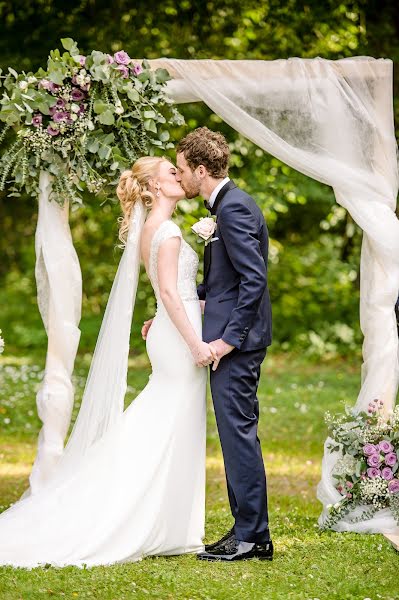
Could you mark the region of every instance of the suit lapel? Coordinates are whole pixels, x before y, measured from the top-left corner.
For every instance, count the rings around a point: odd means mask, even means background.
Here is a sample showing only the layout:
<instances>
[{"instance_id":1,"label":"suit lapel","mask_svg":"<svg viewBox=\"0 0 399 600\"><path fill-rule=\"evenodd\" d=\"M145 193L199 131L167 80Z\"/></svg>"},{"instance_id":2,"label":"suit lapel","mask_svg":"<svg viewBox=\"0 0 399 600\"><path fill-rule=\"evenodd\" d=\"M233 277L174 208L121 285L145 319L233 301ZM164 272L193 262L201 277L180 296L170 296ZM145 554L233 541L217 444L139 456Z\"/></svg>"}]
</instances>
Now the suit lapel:
<instances>
[{"instance_id":1,"label":"suit lapel","mask_svg":"<svg viewBox=\"0 0 399 600\"><path fill-rule=\"evenodd\" d=\"M218 193L216 197L215 201L211 209L211 213L214 215L217 214L217 209L225 195L228 191L237 187L233 180L230 180L224 185Z\"/></svg>"},{"instance_id":2,"label":"suit lapel","mask_svg":"<svg viewBox=\"0 0 399 600\"><path fill-rule=\"evenodd\" d=\"M224 197L228 191L237 187L233 180L230 180L224 185L218 193L216 197L215 201L210 211L212 215L217 214L217 209L221 202ZM207 277L211 262L211 248L212 244L209 240L209 243L205 246L204 255L204 280Z\"/></svg>"}]
</instances>

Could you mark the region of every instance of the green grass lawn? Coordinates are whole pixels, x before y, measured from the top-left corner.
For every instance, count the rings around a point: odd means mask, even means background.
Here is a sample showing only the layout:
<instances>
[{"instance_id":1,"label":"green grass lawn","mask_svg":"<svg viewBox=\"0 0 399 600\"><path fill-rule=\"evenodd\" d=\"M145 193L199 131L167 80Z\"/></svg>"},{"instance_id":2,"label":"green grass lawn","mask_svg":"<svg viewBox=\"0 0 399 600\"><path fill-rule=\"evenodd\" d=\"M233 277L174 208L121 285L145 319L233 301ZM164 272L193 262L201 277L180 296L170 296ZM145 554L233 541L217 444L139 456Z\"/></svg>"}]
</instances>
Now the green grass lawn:
<instances>
[{"instance_id":1,"label":"green grass lawn","mask_svg":"<svg viewBox=\"0 0 399 600\"><path fill-rule=\"evenodd\" d=\"M351 599L399 599L399 556L382 536L373 536L319 532L316 522L321 508L316 498L323 444L326 434L323 416L327 409L336 412L344 402L354 403L359 385L359 366L344 361L318 365L294 356L270 355L264 363L259 395L261 411L260 432L268 478L271 527L276 553L273 563L254 561L229 564L203 563L190 556L146 559L138 563L86 569L71 568L31 570L0 568L0 600L58 598L94 598L102 600L143 599L306 599L310 600ZM42 365L37 361L4 357L0 365L0 511L18 498L25 488L35 452L36 437L40 426L35 410L35 391L42 375ZM232 525L227 501L222 460L212 408L209 402L208 425L206 541L214 541ZM149 371L146 359L130 360L128 402L146 385ZM87 370L87 358L78 358L75 381L79 401Z\"/></svg>"}]
</instances>

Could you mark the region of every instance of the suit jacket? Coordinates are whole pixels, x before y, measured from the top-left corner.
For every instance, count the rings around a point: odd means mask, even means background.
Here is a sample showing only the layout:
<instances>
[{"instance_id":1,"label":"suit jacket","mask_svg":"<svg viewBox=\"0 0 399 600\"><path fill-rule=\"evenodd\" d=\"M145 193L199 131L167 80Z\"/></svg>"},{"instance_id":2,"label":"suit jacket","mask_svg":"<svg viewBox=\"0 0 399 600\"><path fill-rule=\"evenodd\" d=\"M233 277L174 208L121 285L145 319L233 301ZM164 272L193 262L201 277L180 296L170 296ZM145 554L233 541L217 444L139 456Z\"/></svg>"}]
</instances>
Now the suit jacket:
<instances>
[{"instance_id":1,"label":"suit jacket","mask_svg":"<svg viewBox=\"0 0 399 600\"><path fill-rule=\"evenodd\" d=\"M217 227L212 240L206 245L204 259L204 281L198 288L199 299L206 300L203 333L204 341L209 342L219 338L241 350L246 351L264 348L271 343L272 320L270 299L267 282L268 234L266 223L261 211L251 196L239 188L230 180L219 192L211 211L217 218Z\"/></svg>"}]
</instances>

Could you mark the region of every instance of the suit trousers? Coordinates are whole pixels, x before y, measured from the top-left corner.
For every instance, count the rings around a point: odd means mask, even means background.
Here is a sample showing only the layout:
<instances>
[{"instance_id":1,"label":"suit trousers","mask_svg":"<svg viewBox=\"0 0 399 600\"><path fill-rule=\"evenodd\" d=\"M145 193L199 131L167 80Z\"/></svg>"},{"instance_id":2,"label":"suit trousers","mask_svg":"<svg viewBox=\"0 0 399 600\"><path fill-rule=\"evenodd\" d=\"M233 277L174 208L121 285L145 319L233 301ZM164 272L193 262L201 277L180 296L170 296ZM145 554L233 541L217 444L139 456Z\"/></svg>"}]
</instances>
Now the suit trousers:
<instances>
[{"instance_id":1,"label":"suit trousers","mask_svg":"<svg viewBox=\"0 0 399 600\"><path fill-rule=\"evenodd\" d=\"M257 395L261 364L266 354L266 349L250 351L240 351L236 349L222 359L216 371L210 371L210 383L218 430L222 448L226 475L228 495L232 514L235 520L235 535L238 540L250 542L263 543L270 540L267 503L266 476L258 434L259 405Z\"/></svg>"}]
</instances>

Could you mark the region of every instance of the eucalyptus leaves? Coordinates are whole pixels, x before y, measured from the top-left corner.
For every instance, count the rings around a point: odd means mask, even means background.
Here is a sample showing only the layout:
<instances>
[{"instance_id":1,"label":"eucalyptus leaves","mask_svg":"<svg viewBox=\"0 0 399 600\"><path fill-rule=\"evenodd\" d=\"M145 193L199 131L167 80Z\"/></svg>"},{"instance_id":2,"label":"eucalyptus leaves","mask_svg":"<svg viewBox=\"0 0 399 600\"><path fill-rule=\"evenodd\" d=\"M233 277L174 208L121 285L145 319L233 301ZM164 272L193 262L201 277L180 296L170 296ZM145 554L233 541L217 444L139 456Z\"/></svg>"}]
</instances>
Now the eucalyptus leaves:
<instances>
[{"instance_id":1,"label":"eucalyptus leaves","mask_svg":"<svg viewBox=\"0 0 399 600\"><path fill-rule=\"evenodd\" d=\"M165 69L151 70L147 61L135 62L123 50L111 55L94 50L87 56L81 55L75 42L68 38L61 41L65 51L51 50L46 70L40 69L35 73L18 73L9 67L7 74L1 76L0 83L3 87L3 96L0 102L0 143L2 147L0 162L0 190L10 183L10 196L19 196L23 187L31 195L37 195L40 170L46 170L53 176L53 196L60 204L66 200L77 203L82 203L81 193L85 190L99 194L107 192L107 186L114 186L121 171L128 167L141 155L154 153L156 147L163 150L174 146L169 141L169 132L164 126L183 123L183 119L165 93L165 85L170 76Z\"/></svg>"}]
</instances>

